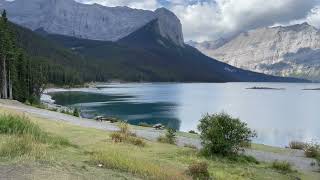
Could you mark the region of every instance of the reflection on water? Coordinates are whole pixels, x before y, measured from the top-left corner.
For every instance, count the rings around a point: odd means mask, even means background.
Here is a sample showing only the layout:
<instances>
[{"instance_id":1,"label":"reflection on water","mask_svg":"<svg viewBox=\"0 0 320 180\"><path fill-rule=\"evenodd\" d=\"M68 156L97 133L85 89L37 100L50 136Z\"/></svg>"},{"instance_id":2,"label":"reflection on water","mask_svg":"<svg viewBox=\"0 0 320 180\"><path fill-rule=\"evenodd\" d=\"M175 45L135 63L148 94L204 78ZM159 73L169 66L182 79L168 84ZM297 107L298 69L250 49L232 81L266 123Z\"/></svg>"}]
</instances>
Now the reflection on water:
<instances>
[{"instance_id":1,"label":"reflection on water","mask_svg":"<svg viewBox=\"0 0 320 180\"><path fill-rule=\"evenodd\" d=\"M70 105L78 107L81 109L82 116L88 118L93 118L96 116L101 115L109 117L115 117L126 120L132 124L137 125L142 122L150 124L155 124L160 123L169 127L176 129L180 129L180 123L179 119L175 116L175 112L176 106L174 103L158 102L130 102L129 99L135 98L132 96L112 95L100 94L89 92L60 92L58 93L53 93L52 96L56 103L62 105Z\"/></svg>"},{"instance_id":2,"label":"reflection on water","mask_svg":"<svg viewBox=\"0 0 320 180\"><path fill-rule=\"evenodd\" d=\"M271 145L286 146L290 140L301 140L305 141L316 140L320 137L319 124L320 126L320 113L319 109L320 95L320 91L304 91L301 89L312 88L318 88L320 85L314 84L291 84L269 83L240 83L212 84L172 84L157 83L153 84L114 84L102 86L98 88L79 89L75 92L62 92L53 94L53 99L55 99L57 104L66 105L77 106L81 108L83 113L86 117L92 117L98 115L114 116L127 120L134 125L143 122L152 124L159 123L184 131L195 130L199 120L204 113L216 113L224 111L248 123L249 126L258 132L258 137L255 142ZM282 91L268 90L258 90L246 89L254 86L259 87L286 88Z\"/></svg>"}]
</instances>

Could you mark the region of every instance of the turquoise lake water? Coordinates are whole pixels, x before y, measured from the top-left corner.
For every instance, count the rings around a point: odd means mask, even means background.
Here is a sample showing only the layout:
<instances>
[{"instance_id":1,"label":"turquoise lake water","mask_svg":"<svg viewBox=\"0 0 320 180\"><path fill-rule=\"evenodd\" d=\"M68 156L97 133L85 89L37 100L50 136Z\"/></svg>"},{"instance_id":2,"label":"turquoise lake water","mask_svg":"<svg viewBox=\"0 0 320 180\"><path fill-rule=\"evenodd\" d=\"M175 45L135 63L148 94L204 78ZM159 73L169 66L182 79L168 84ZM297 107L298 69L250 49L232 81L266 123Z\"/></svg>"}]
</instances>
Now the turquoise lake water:
<instances>
[{"instance_id":1,"label":"turquoise lake water","mask_svg":"<svg viewBox=\"0 0 320 180\"><path fill-rule=\"evenodd\" d=\"M92 88L74 89L64 92L60 92L50 93L57 104L69 106L75 106L80 108L83 116L90 118L100 115L116 117L126 120L133 124L138 124L144 122L151 124L161 123L170 127L183 131L196 130L200 118L206 113L214 113L225 112L244 121L253 129L257 130L258 136L254 141L263 144L279 146L286 146L291 140L316 141L320 139L320 91L305 91L304 88L319 88L320 84L268 83L225 83L221 84L211 83L137 83L130 83L126 84L108 84L99 86L99 88ZM284 88L284 90L260 90L246 89L251 87L261 87Z\"/></svg>"}]
</instances>

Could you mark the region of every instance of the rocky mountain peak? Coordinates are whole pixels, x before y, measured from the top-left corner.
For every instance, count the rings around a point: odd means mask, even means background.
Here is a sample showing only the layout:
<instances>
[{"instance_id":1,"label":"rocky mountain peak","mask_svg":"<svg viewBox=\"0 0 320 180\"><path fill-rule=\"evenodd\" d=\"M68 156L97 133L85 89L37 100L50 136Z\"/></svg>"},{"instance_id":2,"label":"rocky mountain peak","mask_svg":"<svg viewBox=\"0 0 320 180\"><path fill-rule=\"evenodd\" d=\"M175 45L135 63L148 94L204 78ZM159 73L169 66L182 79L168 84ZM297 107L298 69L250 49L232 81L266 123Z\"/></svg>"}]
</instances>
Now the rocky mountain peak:
<instances>
[{"instance_id":1,"label":"rocky mountain peak","mask_svg":"<svg viewBox=\"0 0 320 180\"><path fill-rule=\"evenodd\" d=\"M196 46L199 50L209 56L237 67L249 70L268 74L286 76L293 76L303 78L307 78L311 80L320 80L320 34L318 29L306 23L287 26L267 27L255 29L240 34L234 37L221 46L212 49L212 46L209 47L205 44Z\"/></svg>"},{"instance_id":2,"label":"rocky mountain peak","mask_svg":"<svg viewBox=\"0 0 320 180\"><path fill-rule=\"evenodd\" d=\"M134 9L126 7L108 7L96 4L82 4L72 0L20 0L10 1L0 0L0 9L7 9L9 18L16 23L32 30L40 29L41 28L48 33L64 35L94 40L112 41L116 41L125 37L154 20L158 19L159 28L162 36L169 39L179 46L183 46L184 44L181 24L178 18L170 11L164 8L160 8L153 12L153 11Z\"/></svg>"},{"instance_id":3,"label":"rocky mountain peak","mask_svg":"<svg viewBox=\"0 0 320 180\"><path fill-rule=\"evenodd\" d=\"M184 40L183 36L182 27L181 23L177 16L172 12L165 8L160 8L155 11L155 12L157 19L158 17L159 30L161 35L166 38L172 40L175 44L180 46L184 46Z\"/></svg>"}]
</instances>

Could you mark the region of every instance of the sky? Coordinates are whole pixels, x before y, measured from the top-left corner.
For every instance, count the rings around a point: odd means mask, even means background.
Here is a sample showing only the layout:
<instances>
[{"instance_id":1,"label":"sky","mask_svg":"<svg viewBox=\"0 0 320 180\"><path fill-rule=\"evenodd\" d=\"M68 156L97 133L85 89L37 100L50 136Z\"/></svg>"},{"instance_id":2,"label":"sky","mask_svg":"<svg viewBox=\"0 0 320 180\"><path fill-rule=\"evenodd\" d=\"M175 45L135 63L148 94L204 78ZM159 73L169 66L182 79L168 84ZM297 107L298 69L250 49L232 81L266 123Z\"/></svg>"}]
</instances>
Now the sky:
<instances>
[{"instance_id":1,"label":"sky","mask_svg":"<svg viewBox=\"0 0 320 180\"><path fill-rule=\"evenodd\" d=\"M175 13L180 19L182 24L185 41L191 40L200 42L214 40L220 38L225 38L241 32L256 28L278 25L289 25L306 22L320 29L320 0L76 0L83 3L98 3L107 6L127 6L133 8L151 10L161 7L166 7Z\"/></svg>"}]
</instances>

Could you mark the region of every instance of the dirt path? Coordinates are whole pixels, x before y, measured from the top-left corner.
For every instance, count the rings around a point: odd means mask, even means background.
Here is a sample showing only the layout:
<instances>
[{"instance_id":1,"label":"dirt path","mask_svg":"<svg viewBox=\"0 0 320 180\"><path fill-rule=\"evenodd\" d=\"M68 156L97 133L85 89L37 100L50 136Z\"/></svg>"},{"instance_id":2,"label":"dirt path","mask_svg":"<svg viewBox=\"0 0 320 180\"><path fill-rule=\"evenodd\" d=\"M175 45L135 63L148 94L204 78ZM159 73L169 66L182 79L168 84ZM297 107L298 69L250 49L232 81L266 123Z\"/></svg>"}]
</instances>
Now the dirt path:
<instances>
[{"instance_id":1,"label":"dirt path","mask_svg":"<svg viewBox=\"0 0 320 180\"><path fill-rule=\"evenodd\" d=\"M103 122L103 123L88 119L78 118L60 113L36 108L25 105L15 101L0 100L0 107L7 108L20 111L21 112L29 113L35 116L49 120L54 121L61 121L84 127L94 128L102 130L110 131L114 131L119 130L115 124L107 123ZM315 171L319 168L311 166L311 162L316 162L312 159L304 157L303 152L301 151L290 151L281 153L267 152L248 149L245 153L254 157L259 161L272 162L276 160L282 161L286 161L292 164L297 169L305 171ZM134 129L135 133L139 136L149 140L154 141L161 135L165 132L157 130L145 128L146 129ZM176 143L180 146L187 144L193 145L201 149L201 144L199 139L194 138L190 138L179 136Z\"/></svg>"}]
</instances>

